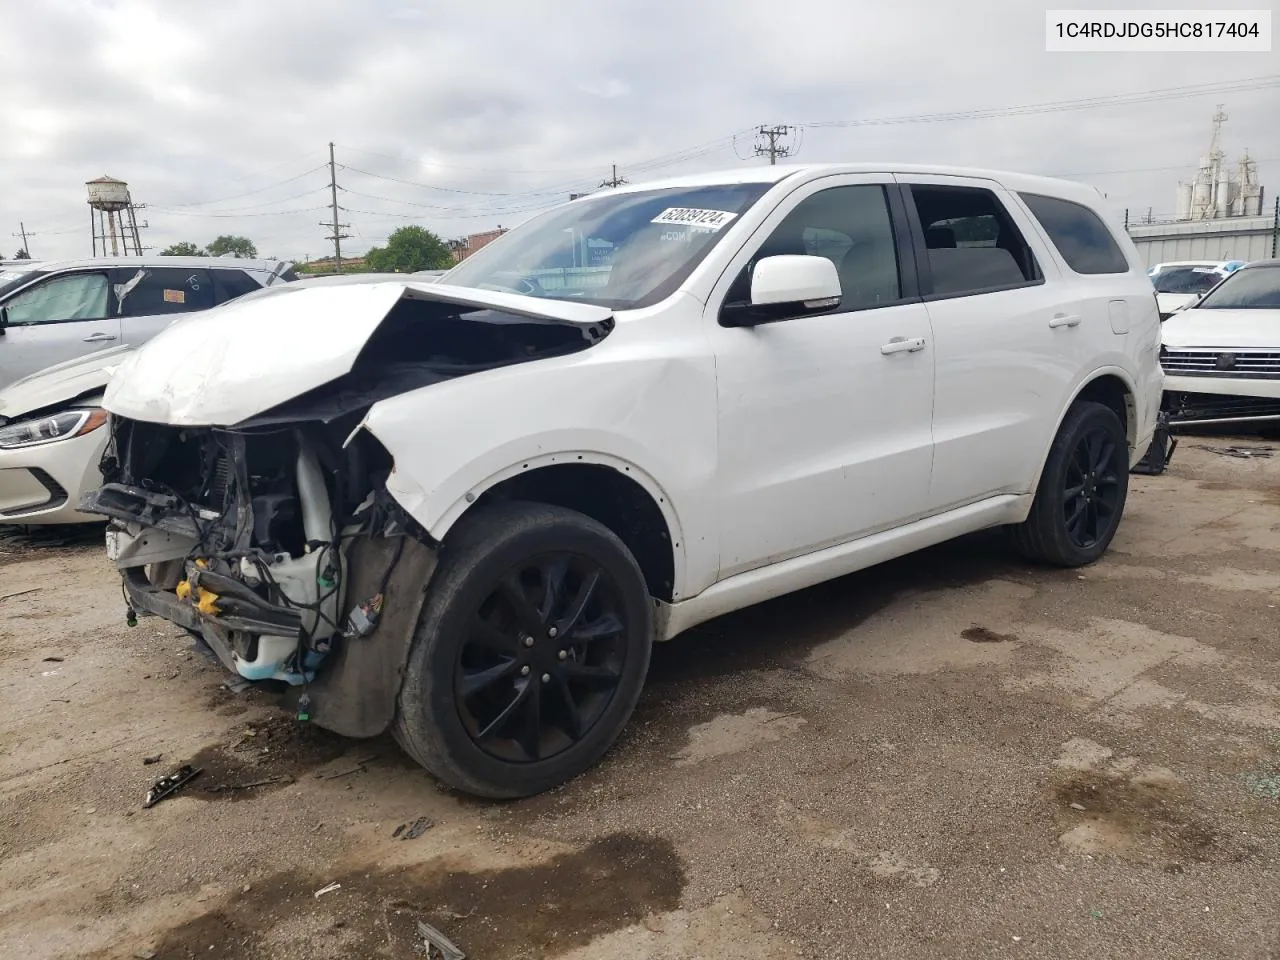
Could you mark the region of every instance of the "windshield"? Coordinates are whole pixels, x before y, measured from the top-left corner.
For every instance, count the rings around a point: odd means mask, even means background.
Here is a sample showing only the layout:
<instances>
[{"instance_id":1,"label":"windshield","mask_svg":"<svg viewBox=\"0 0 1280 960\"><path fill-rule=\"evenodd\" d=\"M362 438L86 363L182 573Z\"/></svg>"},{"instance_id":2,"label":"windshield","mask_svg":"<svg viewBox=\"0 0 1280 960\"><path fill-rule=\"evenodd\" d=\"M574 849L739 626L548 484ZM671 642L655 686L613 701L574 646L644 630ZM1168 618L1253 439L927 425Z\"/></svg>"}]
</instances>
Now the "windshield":
<instances>
[{"instance_id":1,"label":"windshield","mask_svg":"<svg viewBox=\"0 0 1280 960\"><path fill-rule=\"evenodd\" d=\"M538 297L578 301L619 309L646 307L670 295L684 281L734 221L774 184L768 182L674 188L607 195L573 202L532 220L496 240L459 264L443 280L446 284L515 292Z\"/></svg>"},{"instance_id":2,"label":"windshield","mask_svg":"<svg viewBox=\"0 0 1280 960\"><path fill-rule=\"evenodd\" d=\"M1208 291L1222 279L1222 274L1211 268L1205 267L1179 267L1162 270L1152 280L1157 293L1176 294L1199 294Z\"/></svg>"},{"instance_id":3,"label":"windshield","mask_svg":"<svg viewBox=\"0 0 1280 960\"><path fill-rule=\"evenodd\" d=\"M1280 309L1280 265L1244 268L1230 274L1215 290L1198 303L1197 309Z\"/></svg>"}]
</instances>

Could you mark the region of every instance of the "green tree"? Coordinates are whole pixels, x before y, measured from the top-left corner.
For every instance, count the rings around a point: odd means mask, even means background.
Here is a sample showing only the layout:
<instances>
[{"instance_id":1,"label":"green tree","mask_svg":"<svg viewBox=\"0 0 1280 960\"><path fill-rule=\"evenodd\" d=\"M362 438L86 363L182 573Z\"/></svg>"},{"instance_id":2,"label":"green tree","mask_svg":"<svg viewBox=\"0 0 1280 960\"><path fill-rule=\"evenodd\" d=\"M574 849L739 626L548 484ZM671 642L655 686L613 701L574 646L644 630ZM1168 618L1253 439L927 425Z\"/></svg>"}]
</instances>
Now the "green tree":
<instances>
[{"instance_id":1,"label":"green tree","mask_svg":"<svg viewBox=\"0 0 1280 960\"><path fill-rule=\"evenodd\" d=\"M15 255L14 260L27 260L31 259L26 249L24 248L18 250Z\"/></svg>"},{"instance_id":2,"label":"green tree","mask_svg":"<svg viewBox=\"0 0 1280 960\"><path fill-rule=\"evenodd\" d=\"M437 235L417 225L399 228L390 235L386 247L373 247L365 256L365 261L371 271L378 272L394 272L411 273L416 271L451 267L455 261L447 244Z\"/></svg>"},{"instance_id":3,"label":"green tree","mask_svg":"<svg viewBox=\"0 0 1280 960\"><path fill-rule=\"evenodd\" d=\"M205 251L201 250L193 243L186 241L183 241L172 244L161 251L161 256L206 256Z\"/></svg>"},{"instance_id":4,"label":"green tree","mask_svg":"<svg viewBox=\"0 0 1280 960\"><path fill-rule=\"evenodd\" d=\"M257 254L256 246L246 237L227 235L221 235L207 245L207 255L212 256L220 256L229 255L239 258L256 258Z\"/></svg>"}]
</instances>

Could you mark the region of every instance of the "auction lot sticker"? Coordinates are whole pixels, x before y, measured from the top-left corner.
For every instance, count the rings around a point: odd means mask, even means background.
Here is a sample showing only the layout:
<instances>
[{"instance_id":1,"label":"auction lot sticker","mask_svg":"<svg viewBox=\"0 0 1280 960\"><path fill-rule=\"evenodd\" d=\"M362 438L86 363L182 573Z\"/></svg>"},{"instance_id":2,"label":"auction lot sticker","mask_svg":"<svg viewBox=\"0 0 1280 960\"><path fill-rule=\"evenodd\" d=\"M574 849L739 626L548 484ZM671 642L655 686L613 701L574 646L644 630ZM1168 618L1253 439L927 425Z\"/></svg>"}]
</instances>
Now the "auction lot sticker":
<instances>
[{"instance_id":1,"label":"auction lot sticker","mask_svg":"<svg viewBox=\"0 0 1280 960\"><path fill-rule=\"evenodd\" d=\"M691 208L667 208L650 222L657 224L661 223L696 227L706 230L716 231L729 223L738 214L725 211Z\"/></svg>"}]
</instances>

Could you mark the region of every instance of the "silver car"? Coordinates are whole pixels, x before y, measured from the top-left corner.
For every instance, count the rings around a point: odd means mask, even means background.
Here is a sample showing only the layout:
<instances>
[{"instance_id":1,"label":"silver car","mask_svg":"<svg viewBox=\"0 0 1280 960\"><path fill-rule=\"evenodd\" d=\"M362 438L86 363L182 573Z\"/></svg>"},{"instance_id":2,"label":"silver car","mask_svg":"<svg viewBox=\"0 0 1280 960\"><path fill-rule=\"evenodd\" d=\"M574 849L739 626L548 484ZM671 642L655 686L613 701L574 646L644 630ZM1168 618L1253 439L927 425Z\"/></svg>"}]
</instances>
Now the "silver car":
<instances>
[{"instance_id":1,"label":"silver car","mask_svg":"<svg viewBox=\"0 0 1280 960\"><path fill-rule=\"evenodd\" d=\"M173 321L175 315L207 309L276 282L297 279L290 262L225 258L160 256L100 258L68 261L6 262L0 269L0 388L47 367L117 345L139 346Z\"/></svg>"}]
</instances>

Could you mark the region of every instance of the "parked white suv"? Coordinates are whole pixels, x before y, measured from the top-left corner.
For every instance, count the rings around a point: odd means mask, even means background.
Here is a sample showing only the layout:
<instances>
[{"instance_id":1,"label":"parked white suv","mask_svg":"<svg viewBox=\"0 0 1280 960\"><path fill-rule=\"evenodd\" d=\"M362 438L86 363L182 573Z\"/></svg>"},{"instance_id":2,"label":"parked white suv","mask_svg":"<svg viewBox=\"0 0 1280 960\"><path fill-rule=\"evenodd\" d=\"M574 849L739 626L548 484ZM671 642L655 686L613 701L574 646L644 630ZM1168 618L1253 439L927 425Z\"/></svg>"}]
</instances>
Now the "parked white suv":
<instances>
[{"instance_id":1,"label":"parked white suv","mask_svg":"<svg viewBox=\"0 0 1280 960\"><path fill-rule=\"evenodd\" d=\"M391 727L408 752L447 783L481 796L508 797L540 792L588 768L614 742L640 695L652 644L718 615L985 527L1008 526L1025 555L1066 567L1090 563L1108 547L1123 514L1129 472L1153 436L1161 394L1155 293L1134 248L1094 190L1064 181L944 168L839 165L754 168L632 186L577 200L524 223L431 284L408 279L305 288L291 284L191 318L158 336L122 364L105 394L114 429L102 487L84 506L113 518L108 545L134 609L166 617L199 635L239 676L291 683L302 715L343 735L371 736Z\"/></svg>"}]
</instances>

